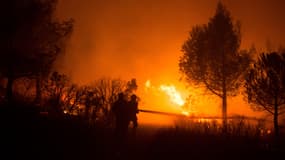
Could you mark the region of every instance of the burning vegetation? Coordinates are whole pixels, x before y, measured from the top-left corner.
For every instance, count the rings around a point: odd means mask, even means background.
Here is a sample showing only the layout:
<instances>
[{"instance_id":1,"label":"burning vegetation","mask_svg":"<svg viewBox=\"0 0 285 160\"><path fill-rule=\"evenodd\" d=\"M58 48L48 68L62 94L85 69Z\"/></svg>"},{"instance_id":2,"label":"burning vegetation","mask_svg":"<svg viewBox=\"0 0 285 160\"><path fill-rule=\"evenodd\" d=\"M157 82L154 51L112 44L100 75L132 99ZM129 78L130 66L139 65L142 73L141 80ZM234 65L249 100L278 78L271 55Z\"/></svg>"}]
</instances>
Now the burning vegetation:
<instances>
[{"instance_id":1,"label":"burning vegetation","mask_svg":"<svg viewBox=\"0 0 285 160\"><path fill-rule=\"evenodd\" d=\"M93 159L101 156L106 159L123 158L151 159L156 158L179 158L188 154L189 146L194 158L211 159L209 152L227 159L233 158L231 154L241 152L242 156L249 154L259 158L272 158L271 155L280 155L284 150L284 123L283 117L285 102L285 53L284 49L257 54L257 50L253 47L249 49L240 49L241 43L241 26L239 22L234 21L229 11L222 2L218 2L214 16L210 18L208 23L192 27L187 39L182 45L182 54L177 62L183 79L188 85L187 89L181 89L176 82L167 81L162 75L157 84L150 79L127 78L128 76L121 78L111 71L109 76L98 76L94 78L90 78L88 83L80 83L75 80L81 78L61 71L58 65L68 52L69 41L76 29L76 21L69 19L59 20L55 15L57 0L5 0L1 6L1 11L8 13L0 15L5 25L0 26L3 33L1 37L0 82L0 114L1 130L8 132L1 136L1 142L11 134L13 137L1 147L9 150L9 145L16 146L15 152L22 150L29 154L31 150L26 150L26 144L31 144L32 149L45 155L40 148L48 149L48 154L58 154L60 159ZM141 123L145 120L154 124L160 121L149 118L139 117L138 125L133 123L133 129L129 130L131 122L127 109L130 105L130 98L136 107L135 120L137 113L163 115L171 118L173 124L163 128L155 127ZM243 96L247 107L251 106L254 110L269 113L269 117L251 117L247 112L240 115L228 114L228 109L230 97ZM115 60L107 61L110 57L114 59L119 58L119 64L135 72L136 68L130 67L132 63L142 63L140 57L133 62L112 53L123 52L130 47L120 46L116 51L108 50L107 56L103 58L98 56L106 66L102 71L117 70L110 65L116 66ZM215 105L208 99L208 95L218 97L221 108L213 109ZM217 114L217 109L222 110L221 114ZM124 128L124 132L114 132ZM123 124L119 122L120 118L124 120ZM78 69L74 62L73 69ZM120 124L126 125L119 129ZM144 70L140 74L145 76ZM29 142L30 138L36 142ZM86 43L86 48L91 47ZM89 69L87 73L92 74ZM226 154L220 152L225 150Z\"/></svg>"}]
</instances>

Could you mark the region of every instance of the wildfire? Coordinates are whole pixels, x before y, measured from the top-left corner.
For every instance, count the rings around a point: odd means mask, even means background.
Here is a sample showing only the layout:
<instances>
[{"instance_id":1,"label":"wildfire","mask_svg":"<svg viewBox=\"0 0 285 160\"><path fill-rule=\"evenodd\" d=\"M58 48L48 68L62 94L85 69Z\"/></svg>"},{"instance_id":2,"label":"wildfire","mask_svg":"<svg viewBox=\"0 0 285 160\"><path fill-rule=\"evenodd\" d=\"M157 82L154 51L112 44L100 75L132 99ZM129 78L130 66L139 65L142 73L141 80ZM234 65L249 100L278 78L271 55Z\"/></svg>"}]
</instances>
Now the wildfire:
<instances>
[{"instance_id":1,"label":"wildfire","mask_svg":"<svg viewBox=\"0 0 285 160\"><path fill-rule=\"evenodd\" d=\"M148 80L145 82L145 86L146 88L150 88L151 86L150 80Z\"/></svg>"},{"instance_id":2,"label":"wildfire","mask_svg":"<svg viewBox=\"0 0 285 160\"><path fill-rule=\"evenodd\" d=\"M181 113L186 116L190 116L189 112L187 111L182 111Z\"/></svg>"},{"instance_id":3,"label":"wildfire","mask_svg":"<svg viewBox=\"0 0 285 160\"><path fill-rule=\"evenodd\" d=\"M182 98L180 93L177 91L175 86L171 85L170 86L164 85L160 85L159 89L165 92L169 97L171 102L180 106L182 106L186 103L185 102Z\"/></svg>"},{"instance_id":4,"label":"wildfire","mask_svg":"<svg viewBox=\"0 0 285 160\"><path fill-rule=\"evenodd\" d=\"M176 87L173 85L165 85L163 84L158 87L154 87L148 79L145 83L145 87L147 90L151 88L156 90L152 90L154 91L159 91L160 95L162 93L166 94L169 98L170 102L174 104L174 105L179 107L176 109L179 109L182 115L189 116L189 112L185 110L182 108L185 104L185 100L182 97L179 91L177 91Z\"/></svg>"}]
</instances>

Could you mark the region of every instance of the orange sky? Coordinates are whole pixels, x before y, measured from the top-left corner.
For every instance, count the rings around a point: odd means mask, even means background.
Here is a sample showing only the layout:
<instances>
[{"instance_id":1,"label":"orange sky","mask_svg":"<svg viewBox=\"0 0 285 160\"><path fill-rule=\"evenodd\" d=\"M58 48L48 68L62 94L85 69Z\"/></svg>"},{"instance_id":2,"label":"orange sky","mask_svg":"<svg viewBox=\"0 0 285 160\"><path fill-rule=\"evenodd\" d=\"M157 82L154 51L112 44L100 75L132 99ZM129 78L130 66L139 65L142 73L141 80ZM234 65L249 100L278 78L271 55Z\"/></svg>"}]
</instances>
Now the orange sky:
<instances>
[{"instance_id":1,"label":"orange sky","mask_svg":"<svg viewBox=\"0 0 285 160\"><path fill-rule=\"evenodd\" d=\"M60 68L68 74L72 76L73 80L79 83L87 83L101 76L120 78L128 80L136 77L139 84L140 93L143 91L143 85L147 79L158 85L162 83L167 84L175 84L179 90L184 90L184 84L179 81L180 75L178 67L178 61L182 44L186 40L188 33L194 25L207 23L210 17L214 14L217 2L217 0L112 0L59 0L58 15L61 18L71 17L75 19L75 29L65 56L60 63ZM230 10L232 15L235 20L240 20L242 24L242 47L247 48L253 44L260 50L264 50L270 40L273 48L285 43L285 34L283 31L285 27L284 11L285 1L279 0L224 0L226 7ZM231 101L230 105L235 106L241 113L250 112L250 109L241 109L240 99L238 102ZM220 106L220 101L216 101L216 105Z\"/></svg>"}]
</instances>

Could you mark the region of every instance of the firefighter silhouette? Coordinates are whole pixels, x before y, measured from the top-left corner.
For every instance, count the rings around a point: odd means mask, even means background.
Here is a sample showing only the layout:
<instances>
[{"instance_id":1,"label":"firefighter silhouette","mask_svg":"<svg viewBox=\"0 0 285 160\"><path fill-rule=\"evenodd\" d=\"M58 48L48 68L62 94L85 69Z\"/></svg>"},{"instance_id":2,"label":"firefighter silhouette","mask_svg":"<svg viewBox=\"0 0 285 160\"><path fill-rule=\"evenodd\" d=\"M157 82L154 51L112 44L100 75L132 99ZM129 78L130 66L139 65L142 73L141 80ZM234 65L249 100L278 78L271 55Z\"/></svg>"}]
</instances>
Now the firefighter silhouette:
<instances>
[{"instance_id":1,"label":"firefighter silhouette","mask_svg":"<svg viewBox=\"0 0 285 160\"><path fill-rule=\"evenodd\" d=\"M118 96L118 98L114 103L112 107L112 110L115 116L115 136L117 143L121 144L122 143L123 143L127 135L129 122L128 107L127 108L128 103L125 99L123 93L119 93Z\"/></svg>"},{"instance_id":2,"label":"firefighter silhouette","mask_svg":"<svg viewBox=\"0 0 285 160\"><path fill-rule=\"evenodd\" d=\"M131 98L129 102L128 102L129 118L130 122L132 122L133 126L133 128L137 128L138 124L137 119L137 113L139 113L138 106L138 100L136 95L134 94L130 96L132 97Z\"/></svg>"}]
</instances>

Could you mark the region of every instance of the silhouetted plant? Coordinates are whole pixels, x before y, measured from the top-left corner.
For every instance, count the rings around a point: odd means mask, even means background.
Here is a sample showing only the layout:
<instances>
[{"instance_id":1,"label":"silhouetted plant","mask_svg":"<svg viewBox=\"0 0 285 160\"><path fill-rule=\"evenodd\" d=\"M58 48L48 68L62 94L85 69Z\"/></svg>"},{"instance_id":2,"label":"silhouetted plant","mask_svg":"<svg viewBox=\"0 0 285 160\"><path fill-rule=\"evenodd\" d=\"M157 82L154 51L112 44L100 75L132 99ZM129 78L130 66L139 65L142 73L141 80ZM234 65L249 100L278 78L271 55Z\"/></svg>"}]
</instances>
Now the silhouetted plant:
<instances>
[{"instance_id":1,"label":"silhouetted plant","mask_svg":"<svg viewBox=\"0 0 285 160\"><path fill-rule=\"evenodd\" d=\"M281 53L273 52L268 54L262 53L254 64L249 71L246 78L245 88L246 88L245 92L248 100L254 110L265 111L273 115L274 128L276 137L278 136L279 132L278 116L284 112L285 106L284 108L285 100L285 53L279 54Z\"/></svg>"},{"instance_id":2,"label":"silhouetted plant","mask_svg":"<svg viewBox=\"0 0 285 160\"><path fill-rule=\"evenodd\" d=\"M65 96L67 88L69 87L70 82L69 78L65 75L63 74L59 74L58 72L54 72L50 75L49 79L46 80L43 86L43 90L45 97L48 101L48 107L50 107L51 111L55 111L56 114L62 114L63 112L63 96Z\"/></svg>"},{"instance_id":3,"label":"silhouetted plant","mask_svg":"<svg viewBox=\"0 0 285 160\"><path fill-rule=\"evenodd\" d=\"M15 80L13 87L14 97L14 101L16 101L20 103L32 104L34 102L35 96L35 80L28 77L23 77Z\"/></svg>"},{"instance_id":4,"label":"silhouetted plant","mask_svg":"<svg viewBox=\"0 0 285 160\"><path fill-rule=\"evenodd\" d=\"M64 103L63 105L64 111L70 113L68 114L73 114L73 113L75 110L74 105L73 105L75 100L76 90L77 92L78 85L74 84L71 84L66 90L65 96L63 98L63 103Z\"/></svg>"},{"instance_id":5,"label":"silhouetted plant","mask_svg":"<svg viewBox=\"0 0 285 160\"><path fill-rule=\"evenodd\" d=\"M99 103L100 104L96 107L101 107L95 110L99 111L100 109L101 117L102 121L108 125L112 125L113 121L113 116L111 112L111 107L116 100L119 93L124 91L124 90L126 87L126 82L122 80L118 79L104 78L97 80L91 85L94 90L94 93L96 98Z\"/></svg>"},{"instance_id":6,"label":"silhouetted plant","mask_svg":"<svg viewBox=\"0 0 285 160\"><path fill-rule=\"evenodd\" d=\"M72 102L70 108L70 109L72 112L72 113L80 116L83 112L83 108L82 106L84 102L85 90L85 86L72 85L73 88L74 86L74 92L72 92Z\"/></svg>"},{"instance_id":7,"label":"silhouetted plant","mask_svg":"<svg viewBox=\"0 0 285 160\"><path fill-rule=\"evenodd\" d=\"M8 101L12 101L12 97L13 93L12 88L14 80L23 77L37 78L36 86L37 90L37 99L40 99L40 83L42 78L48 75L54 62L59 54L63 52L66 39L69 37L73 27L73 20L59 21L54 17L54 12L56 8L57 0L6 0L1 2L1 12L0 17L3 25L0 26L1 34L0 43L1 47L0 72L8 80L6 88L6 97Z\"/></svg>"},{"instance_id":8,"label":"silhouetted plant","mask_svg":"<svg viewBox=\"0 0 285 160\"><path fill-rule=\"evenodd\" d=\"M183 54L180 58L179 64L180 70L184 75L187 82L203 86L212 93L222 99L222 114L225 128L226 130L227 112L227 96L235 96L242 81L242 75L249 64L251 58L248 51L239 51L241 41L240 28L240 23L234 23L230 15L230 13L221 2L219 2L215 14L207 24L193 27L189 34L189 38L183 43L182 50Z\"/></svg>"},{"instance_id":9,"label":"silhouetted plant","mask_svg":"<svg viewBox=\"0 0 285 160\"><path fill-rule=\"evenodd\" d=\"M268 136L268 133L263 133L267 130L271 130L265 125L265 123L264 119L259 119L253 120L249 118L241 116L237 117L233 117L229 120L228 124L228 128L227 135L231 137L248 137L259 140L261 136ZM218 122L216 119L206 120L193 119L185 117L186 118L177 118L175 122L175 130L179 132L182 131L188 132L190 134L209 135L207 136L214 135L218 135L216 136L224 135L222 123Z\"/></svg>"}]
</instances>

